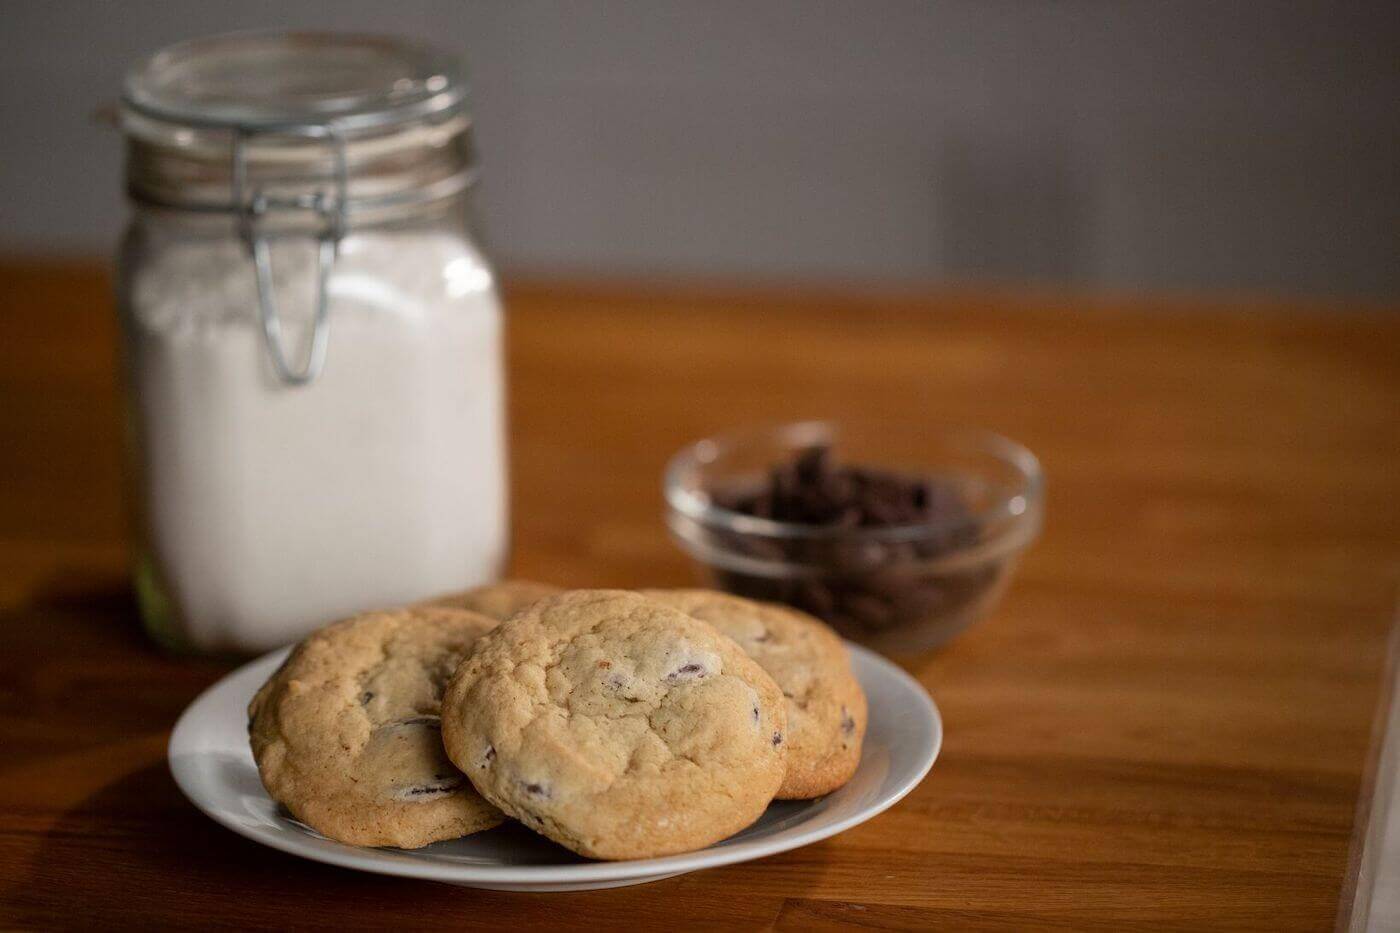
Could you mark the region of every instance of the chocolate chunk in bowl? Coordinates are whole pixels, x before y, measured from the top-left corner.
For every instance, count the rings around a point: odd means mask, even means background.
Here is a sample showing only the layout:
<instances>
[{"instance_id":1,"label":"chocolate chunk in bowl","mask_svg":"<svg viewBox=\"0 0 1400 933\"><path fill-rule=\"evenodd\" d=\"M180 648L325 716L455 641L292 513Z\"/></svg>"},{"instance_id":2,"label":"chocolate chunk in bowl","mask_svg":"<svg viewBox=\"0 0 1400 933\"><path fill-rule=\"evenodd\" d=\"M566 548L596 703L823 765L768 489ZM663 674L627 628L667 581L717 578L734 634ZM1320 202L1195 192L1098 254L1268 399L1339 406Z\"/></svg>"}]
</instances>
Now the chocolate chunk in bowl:
<instances>
[{"instance_id":1,"label":"chocolate chunk in bowl","mask_svg":"<svg viewBox=\"0 0 1400 933\"><path fill-rule=\"evenodd\" d=\"M853 433L829 422L803 422L705 439L681 451L666 469L665 490L671 534L714 586L750 598L785 603L825 619L845 635L889 654L911 653L942 645L988 612L1008 584L1017 556L1038 533L1042 514L1042 478L1035 456L1014 442L984 431L905 435L905 455L893 454L888 436L863 446L847 437Z\"/></svg>"}]
</instances>

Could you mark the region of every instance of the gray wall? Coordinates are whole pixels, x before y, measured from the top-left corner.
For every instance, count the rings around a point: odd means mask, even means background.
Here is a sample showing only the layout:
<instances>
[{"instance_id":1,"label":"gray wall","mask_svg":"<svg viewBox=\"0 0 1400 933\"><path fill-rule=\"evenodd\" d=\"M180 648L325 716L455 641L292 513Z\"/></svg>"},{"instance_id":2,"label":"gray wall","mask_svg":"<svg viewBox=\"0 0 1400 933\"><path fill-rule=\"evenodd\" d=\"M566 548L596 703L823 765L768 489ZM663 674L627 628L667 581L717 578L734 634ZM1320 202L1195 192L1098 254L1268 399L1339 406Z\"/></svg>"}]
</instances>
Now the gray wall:
<instances>
[{"instance_id":1,"label":"gray wall","mask_svg":"<svg viewBox=\"0 0 1400 933\"><path fill-rule=\"evenodd\" d=\"M815 3L741 2L486 3L414 2L14 2L0 4L0 162L0 252L105 252L121 222L119 145L88 119L94 105L114 97L124 64L144 51L195 33L268 26L364 29L426 35L466 51L473 71L485 175L480 204L499 261L513 271L611 276L676 274L761 279L1046 282L1109 288L1234 289L1399 296L1400 4L1112 3L1103 0Z\"/></svg>"}]
</instances>

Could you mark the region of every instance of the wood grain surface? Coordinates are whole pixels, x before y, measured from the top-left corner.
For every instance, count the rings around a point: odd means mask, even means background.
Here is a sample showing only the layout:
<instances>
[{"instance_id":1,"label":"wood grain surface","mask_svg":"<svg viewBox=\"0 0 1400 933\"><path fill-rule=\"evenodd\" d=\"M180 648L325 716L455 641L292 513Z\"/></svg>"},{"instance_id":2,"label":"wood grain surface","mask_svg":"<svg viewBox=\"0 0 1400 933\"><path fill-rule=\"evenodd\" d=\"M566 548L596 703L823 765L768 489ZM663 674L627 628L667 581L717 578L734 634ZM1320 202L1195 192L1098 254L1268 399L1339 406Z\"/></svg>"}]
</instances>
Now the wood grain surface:
<instances>
[{"instance_id":1,"label":"wood grain surface","mask_svg":"<svg viewBox=\"0 0 1400 933\"><path fill-rule=\"evenodd\" d=\"M562 584L623 586L685 583L691 571L662 529L659 478L665 459L688 439L736 425L815 415L857 420L895 433L942 423L991 426L1039 453L1048 475L1047 527L996 613L944 651L903 661L942 705L948 741L928 780L889 813L838 837L791 853L633 888L577 894L504 894L352 873L264 849L209 822L180 797L163 763L167 731L182 708L231 663L161 655L142 638L126 586L114 321L104 273L93 265L0 265L0 927L576 927L723 926L772 928L1133 929L1190 928L1328 929L1336 918L1400 561L1400 315L1206 301L1076 301L1024 293L877 294L547 285L517 286L509 292L515 573Z\"/></svg>"}]
</instances>

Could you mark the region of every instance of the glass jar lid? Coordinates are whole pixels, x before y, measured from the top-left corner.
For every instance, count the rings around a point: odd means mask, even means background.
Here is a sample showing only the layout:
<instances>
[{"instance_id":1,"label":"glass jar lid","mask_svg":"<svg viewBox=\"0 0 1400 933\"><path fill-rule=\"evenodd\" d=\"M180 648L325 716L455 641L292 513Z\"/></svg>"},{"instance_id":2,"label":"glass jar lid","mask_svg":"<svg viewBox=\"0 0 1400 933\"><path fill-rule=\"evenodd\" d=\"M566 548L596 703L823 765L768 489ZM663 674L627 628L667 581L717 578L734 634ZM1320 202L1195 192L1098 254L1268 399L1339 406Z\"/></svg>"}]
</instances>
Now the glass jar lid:
<instances>
[{"instance_id":1,"label":"glass jar lid","mask_svg":"<svg viewBox=\"0 0 1400 933\"><path fill-rule=\"evenodd\" d=\"M126 75L122 102L128 110L150 119L189 126L258 129L334 124L343 133L354 134L462 111L466 96L466 83L456 58L426 45L404 39L372 35L284 32L247 32L200 38L167 47L138 62Z\"/></svg>"},{"instance_id":2,"label":"glass jar lid","mask_svg":"<svg viewBox=\"0 0 1400 933\"><path fill-rule=\"evenodd\" d=\"M366 216L382 208L450 196L470 185L474 170L465 77L456 57L418 41L367 34L244 32L200 38L171 45L137 62L124 79L119 125L128 138L127 181L132 199L148 204L200 211L245 212L259 192L269 195L273 207L306 201L320 192L339 213Z\"/></svg>"}]
</instances>

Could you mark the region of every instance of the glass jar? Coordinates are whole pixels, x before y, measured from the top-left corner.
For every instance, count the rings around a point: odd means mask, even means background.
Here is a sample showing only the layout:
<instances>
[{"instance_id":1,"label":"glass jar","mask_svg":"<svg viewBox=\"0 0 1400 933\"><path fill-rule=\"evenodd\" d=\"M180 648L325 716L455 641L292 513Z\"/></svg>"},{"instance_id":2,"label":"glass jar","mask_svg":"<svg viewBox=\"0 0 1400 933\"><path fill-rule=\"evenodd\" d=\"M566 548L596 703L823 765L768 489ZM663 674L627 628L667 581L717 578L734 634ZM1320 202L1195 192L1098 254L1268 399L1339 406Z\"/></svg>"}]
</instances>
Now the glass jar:
<instances>
[{"instance_id":1,"label":"glass jar","mask_svg":"<svg viewBox=\"0 0 1400 933\"><path fill-rule=\"evenodd\" d=\"M129 472L137 515L136 586L146 628L163 644L199 651L251 653L284 644L333 619L487 582L501 571L507 548L501 313L493 274L469 230L467 203L474 167L463 77L452 59L421 45L369 36L255 33L201 39L168 48L139 63L127 76L121 110L133 215L119 253L118 297L128 398Z\"/></svg>"}]
</instances>

